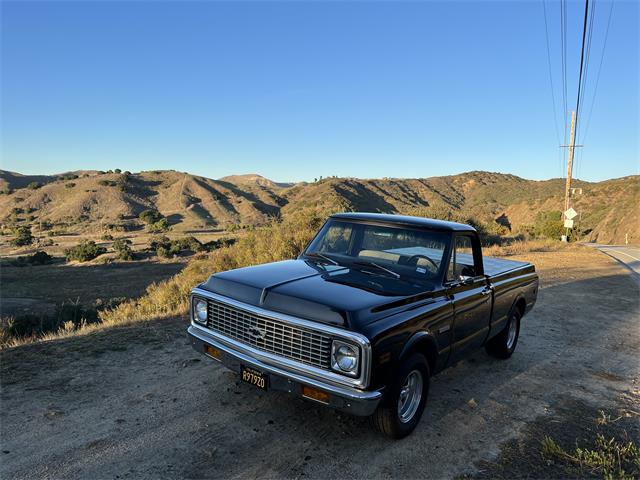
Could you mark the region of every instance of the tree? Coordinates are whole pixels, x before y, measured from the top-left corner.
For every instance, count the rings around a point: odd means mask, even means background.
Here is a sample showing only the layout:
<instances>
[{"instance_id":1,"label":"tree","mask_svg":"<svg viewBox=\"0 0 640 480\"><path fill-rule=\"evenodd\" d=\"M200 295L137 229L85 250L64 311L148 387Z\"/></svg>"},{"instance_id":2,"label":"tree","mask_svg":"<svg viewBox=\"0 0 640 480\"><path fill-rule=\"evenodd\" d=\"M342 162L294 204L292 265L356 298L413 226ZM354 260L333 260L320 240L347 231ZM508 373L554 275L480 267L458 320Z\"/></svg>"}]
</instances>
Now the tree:
<instances>
[{"instance_id":1,"label":"tree","mask_svg":"<svg viewBox=\"0 0 640 480\"><path fill-rule=\"evenodd\" d=\"M117 254L119 259L124 260L134 260L134 255L133 251L130 246L131 245L131 241L127 239L116 239L113 243L113 247Z\"/></svg>"},{"instance_id":2,"label":"tree","mask_svg":"<svg viewBox=\"0 0 640 480\"><path fill-rule=\"evenodd\" d=\"M164 217L156 210L149 209L142 211L139 215L140 220L150 225L159 221Z\"/></svg>"},{"instance_id":3,"label":"tree","mask_svg":"<svg viewBox=\"0 0 640 480\"><path fill-rule=\"evenodd\" d=\"M540 236L558 240L566 232L562 222L562 212L558 211L550 211L548 212L541 212L537 215L534 229L536 236Z\"/></svg>"},{"instance_id":4,"label":"tree","mask_svg":"<svg viewBox=\"0 0 640 480\"><path fill-rule=\"evenodd\" d=\"M34 241L32 236L30 227L20 226L15 229L15 238L11 241L11 245L16 246L24 246L29 245Z\"/></svg>"},{"instance_id":5,"label":"tree","mask_svg":"<svg viewBox=\"0 0 640 480\"><path fill-rule=\"evenodd\" d=\"M165 232L169 230L169 226L167 221L166 218L162 218L159 220L149 225L148 226L148 231L152 233L160 233Z\"/></svg>"},{"instance_id":6,"label":"tree","mask_svg":"<svg viewBox=\"0 0 640 480\"><path fill-rule=\"evenodd\" d=\"M67 260L76 260L82 262L91 260L107 252L105 248L97 245L94 241L85 240L74 247L65 250L65 253Z\"/></svg>"}]
</instances>

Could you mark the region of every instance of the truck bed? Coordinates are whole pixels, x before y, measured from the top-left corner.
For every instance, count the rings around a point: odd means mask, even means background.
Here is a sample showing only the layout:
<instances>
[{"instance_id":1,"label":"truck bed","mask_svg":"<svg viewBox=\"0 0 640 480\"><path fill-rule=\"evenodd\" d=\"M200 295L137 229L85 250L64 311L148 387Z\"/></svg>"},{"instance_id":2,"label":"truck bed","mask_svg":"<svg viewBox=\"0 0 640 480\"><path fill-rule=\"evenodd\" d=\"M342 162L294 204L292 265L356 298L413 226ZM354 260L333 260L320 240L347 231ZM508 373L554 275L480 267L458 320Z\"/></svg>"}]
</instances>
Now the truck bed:
<instances>
[{"instance_id":1,"label":"truck bed","mask_svg":"<svg viewBox=\"0 0 640 480\"><path fill-rule=\"evenodd\" d=\"M530 263L512 260L508 260L494 257L483 257L484 273L491 278L503 275L517 269L523 269L528 266L533 272L533 267ZM423 247L415 247L411 248L400 248L386 251L390 253L396 253L406 255L417 255L419 254L427 256L438 263L441 259L443 253L439 250ZM457 253L457 262L472 266L474 262L472 254L462 253Z\"/></svg>"},{"instance_id":2,"label":"truck bed","mask_svg":"<svg viewBox=\"0 0 640 480\"><path fill-rule=\"evenodd\" d=\"M528 266L532 267L531 263L512 260L510 260L492 257L483 257L484 271L485 275L492 277L496 277L520 268L523 268Z\"/></svg>"}]
</instances>

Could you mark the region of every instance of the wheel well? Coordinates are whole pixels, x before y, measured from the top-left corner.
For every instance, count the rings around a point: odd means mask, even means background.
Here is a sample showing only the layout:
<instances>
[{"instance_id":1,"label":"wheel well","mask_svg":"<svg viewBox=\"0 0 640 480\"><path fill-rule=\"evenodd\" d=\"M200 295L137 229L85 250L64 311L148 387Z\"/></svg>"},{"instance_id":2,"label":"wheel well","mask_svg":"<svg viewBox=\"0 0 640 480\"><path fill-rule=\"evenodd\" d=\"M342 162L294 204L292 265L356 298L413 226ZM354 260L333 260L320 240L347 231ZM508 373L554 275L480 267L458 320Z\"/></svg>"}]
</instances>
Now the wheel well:
<instances>
[{"instance_id":1,"label":"wheel well","mask_svg":"<svg viewBox=\"0 0 640 480\"><path fill-rule=\"evenodd\" d=\"M525 298L520 298L516 301L515 306L515 308L517 308L522 316L524 315L526 307L526 303L524 299Z\"/></svg>"},{"instance_id":2,"label":"wheel well","mask_svg":"<svg viewBox=\"0 0 640 480\"><path fill-rule=\"evenodd\" d=\"M426 358L432 375L437 365L437 349L433 341L427 337L416 341L406 353L405 358L409 355L414 352L423 354Z\"/></svg>"}]
</instances>

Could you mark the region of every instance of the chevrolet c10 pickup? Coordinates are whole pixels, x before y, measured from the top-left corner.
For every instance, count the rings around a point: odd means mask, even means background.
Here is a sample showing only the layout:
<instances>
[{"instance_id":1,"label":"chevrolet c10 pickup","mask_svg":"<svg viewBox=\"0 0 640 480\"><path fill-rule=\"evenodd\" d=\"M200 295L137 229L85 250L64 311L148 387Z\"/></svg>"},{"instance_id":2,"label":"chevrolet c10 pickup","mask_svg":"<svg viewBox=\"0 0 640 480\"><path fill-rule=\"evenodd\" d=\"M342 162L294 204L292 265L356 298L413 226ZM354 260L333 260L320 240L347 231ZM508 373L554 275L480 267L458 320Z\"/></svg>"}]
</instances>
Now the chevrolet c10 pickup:
<instances>
[{"instance_id":1,"label":"chevrolet c10 pickup","mask_svg":"<svg viewBox=\"0 0 640 480\"><path fill-rule=\"evenodd\" d=\"M351 414L370 417L374 427L392 438L402 438L413 431L424 412L431 377L484 346L489 355L507 360L516 349L523 316L535 305L539 279L531 263L483 257L478 232L468 225L416 217L363 213L333 214L298 258L217 273L192 290L189 335L193 348L238 373L241 380L261 389L283 391Z\"/></svg>"}]
</instances>

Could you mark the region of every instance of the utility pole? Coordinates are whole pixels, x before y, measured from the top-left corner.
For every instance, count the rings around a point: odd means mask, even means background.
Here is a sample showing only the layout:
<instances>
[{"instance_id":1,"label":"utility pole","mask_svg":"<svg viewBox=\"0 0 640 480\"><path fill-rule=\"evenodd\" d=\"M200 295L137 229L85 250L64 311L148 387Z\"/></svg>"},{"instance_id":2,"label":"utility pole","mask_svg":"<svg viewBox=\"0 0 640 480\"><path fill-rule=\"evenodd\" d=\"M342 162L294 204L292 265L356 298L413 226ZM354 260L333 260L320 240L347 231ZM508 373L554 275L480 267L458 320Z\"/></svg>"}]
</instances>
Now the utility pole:
<instances>
[{"instance_id":1,"label":"utility pole","mask_svg":"<svg viewBox=\"0 0 640 480\"><path fill-rule=\"evenodd\" d=\"M573 164L575 148L582 147L582 145L576 145L575 142L576 115L576 111L572 111L570 135L570 140L568 145L561 145L561 148L569 148L567 174L565 186L565 195L564 210L562 216L563 221L568 220L572 220L573 217L567 219L566 214L571 206L570 203L572 189L571 188ZM562 240L564 241L568 241L569 231L570 227L566 226L565 235ZM573 214L575 217L575 212Z\"/></svg>"},{"instance_id":2,"label":"utility pole","mask_svg":"<svg viewBox=\"0 0 640 480\"><path fill-rule=\"evenodd\" d=\"M564 211L566 212L570 207L570 193L572 177L573 162L575 146L575 128L576 112L572 110L571 122L570 139L568 147L569 149L568 165L565 189L565 200Z\"/></svg>"}]
</instances>

